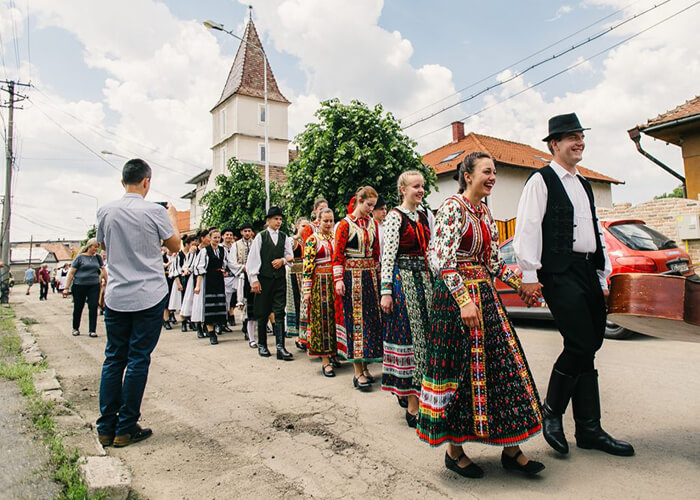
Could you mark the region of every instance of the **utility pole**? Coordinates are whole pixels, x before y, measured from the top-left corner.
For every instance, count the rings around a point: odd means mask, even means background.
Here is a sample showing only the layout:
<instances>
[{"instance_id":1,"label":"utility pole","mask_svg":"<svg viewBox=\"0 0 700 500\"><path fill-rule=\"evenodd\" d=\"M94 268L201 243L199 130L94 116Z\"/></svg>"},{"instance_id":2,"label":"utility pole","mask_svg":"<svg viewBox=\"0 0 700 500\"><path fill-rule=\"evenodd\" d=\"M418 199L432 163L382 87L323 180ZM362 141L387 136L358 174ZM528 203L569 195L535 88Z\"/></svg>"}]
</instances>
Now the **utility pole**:
<instances>
[{"instance_id":1,"label":"utility pole","mask_svg":"<svg viewBox=\"0 0 700 500\"><path fill-rule=\"evenodd\" d=\"M9 92L9 101L7 105L9 109L8 126L6 138L6 158L5 193L3 203L2 226L2 235L0 251L0 259L4 263L4 267L0 271L0 303L7 304L9 300L10 251L10 232L12 173L14 159L13 150L14 110L16 103L26 98L15 93L15 86L21 86L28 87L31 85L12 81L1 81L7 85L7 89L1 89Z\"/></svg>"}]
</instances>

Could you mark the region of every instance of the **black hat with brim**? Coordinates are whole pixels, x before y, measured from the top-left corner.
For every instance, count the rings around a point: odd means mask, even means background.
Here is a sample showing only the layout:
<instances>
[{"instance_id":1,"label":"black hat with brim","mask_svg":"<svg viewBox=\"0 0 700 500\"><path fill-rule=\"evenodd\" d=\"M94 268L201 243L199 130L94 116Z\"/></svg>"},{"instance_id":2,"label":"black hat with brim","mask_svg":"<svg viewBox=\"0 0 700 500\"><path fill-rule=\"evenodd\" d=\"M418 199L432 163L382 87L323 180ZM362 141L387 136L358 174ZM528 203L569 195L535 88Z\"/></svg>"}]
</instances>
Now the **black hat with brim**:
<instances>
[{"instance_id":1,"label":"black hat with brim","mask_svg":"<svg viewBox=\"0 0 700 500\"><path fill-rule=\"evenodd\" d=\"M271 206L267 213L266 218L267 219L277 216L284 217L284 215L280 208L277 206Z\"/></svg>"},{"instance_id":2,"label":"black hat with brim","mask_svg":"<svg viewBox=\"0 0 700 500\"><path fill-rule=\"evenodd\" d=\"M584 128L581 124L576 114L577 113L569 113L555 116L549 119L548 125L549 127L549 134L541 141L547 142L555 135L576 132L580 132L586 130L590 130L590 128Z\"/></svg>"},{"instance_id":3,"label":"black hat with brim","mask_svg":"<svg viewBox=\"0 0 700 500\"><path fill-rule=\"evenodd\" d=\"M378 195L378 197L377 201L375 205L375 208L379 208L384 207L387 205L386 201L383 197L382 195Z\"/></svg>"},{"instance_id":4,"label":"black hat with brim","mask_svg":"<svg viewBox=\"0 0 700 500\"><path fill-rule=\"evenodd\" d=\"M253 229L253 227L251 223L247 221L246 221L242 223L239 228L239 232L241 232L245 229Z\"/></svg>"}]
</instances>

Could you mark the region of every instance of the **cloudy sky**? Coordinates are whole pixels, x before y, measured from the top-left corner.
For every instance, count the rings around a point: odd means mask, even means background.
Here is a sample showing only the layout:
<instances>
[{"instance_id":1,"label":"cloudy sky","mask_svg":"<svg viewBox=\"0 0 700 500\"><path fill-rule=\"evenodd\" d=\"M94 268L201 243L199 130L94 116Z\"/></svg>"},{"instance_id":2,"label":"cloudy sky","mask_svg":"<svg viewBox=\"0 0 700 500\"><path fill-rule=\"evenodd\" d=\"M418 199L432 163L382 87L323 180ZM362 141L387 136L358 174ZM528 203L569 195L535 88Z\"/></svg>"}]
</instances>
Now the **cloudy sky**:
<instances>
[{"instance_id":1,"label":"cloudy sky","mask_svg":"<svg viewBox=\"0 0 700 500\"><path fill-rule=\"evenodd\" d=\"M290 139L304 129L321 100L333 97L381 104L408 125L429 118L407 129L422 154L451 140L450 122L466 118L466 129L543 148L547 118L555 114L576 111L589 130L583 165L626 182L612 190L614 201L639 203L676 187L678 181L637 154L625 131L697 95L700 78L698 2L689 0L586 0L570 3L541 0L530 2L467 2L455 0L256 0L253 16L281 90L292 102L289 113ZM117 155L101 155L104 149L125 157L142 156L155 168L151 200L171 200L182 210L189 205L179 198L191 188L183 182L211 165L211 120L209 111L220 95L239 42L226 34L207 31L200 22L211 18L242 34L248 14L247 2L228 0L0 0L0 78L33 83L19 91L27 97L15 113L16 160L11 240L81 237L95 218L95 207L122 195L119 173L124 160ZM644 137L643 147L682 173L680 149ZM0 120L4 136L9 111L1 109Z\"/></svg>"}]
</instances>

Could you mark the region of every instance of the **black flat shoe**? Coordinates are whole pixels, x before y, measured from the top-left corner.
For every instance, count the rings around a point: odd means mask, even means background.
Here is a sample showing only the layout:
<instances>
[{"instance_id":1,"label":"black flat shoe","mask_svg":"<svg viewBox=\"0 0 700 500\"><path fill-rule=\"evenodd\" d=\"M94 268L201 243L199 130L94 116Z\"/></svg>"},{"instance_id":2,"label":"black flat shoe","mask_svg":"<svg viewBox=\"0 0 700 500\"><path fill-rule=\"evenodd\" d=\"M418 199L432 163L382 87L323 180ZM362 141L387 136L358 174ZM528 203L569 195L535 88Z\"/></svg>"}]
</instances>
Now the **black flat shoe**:
<instances>
[{"instance_id":1,"label":"black flat shoe","mask_svg":"<svg viewBox=\"0 0 700 500\"><path fill-rule=\"evenodd\" d=\"M171 330L172 328L171 324L167 321L164 321L163 324L163 328L167 330Z\"/></svg>"},{"instance_id":2,"label":"black flat shoe","mask_svg":"<svg viewBox=\"0 0 700 500\"><path fill-rule=\"evenodd\" d=\"M466 455L462 452L456 459L452 459L446 451L445 456L445 464L446 468L464 477L471 478L482 478L484 475L484 470L472 461L467 467L460 467L458 464L461 459Z\"/></svg>"},{"instance_id":3,"label":"black flat shoe","mask_svg":"<svg viewBox=\"0 0 700 500\"><path fill-rule=\"evenodd\" d=\"M269 357L272 355L267 347L267 346L262 345L258 345L258 352L259 356L264 357Z\"/></svg>"},{"instance_id":4,"label":"black flat shoe","mask_svg":"<svg viewBox=\"0 0 700 500\"><path fill-rule=\"evenodd\" d=\"M530 459L525 465L521 465L517 462L517 458L521 455L523 451L519 450L514 457L510 457L503 451L501 457L501 462L504 469L521 473L527 476L533 477L546 468L542 463Z\"/></svg>"},{"instance_id":5,"label":"black flat shoe","mask_svg":"<svg viewBox=\"0 0 700 500\"><path fill-rule=\"evenodd\" d=\"M369 384L373 384L375 382L375 378L370 374L368 370L364 370L363 372L363 376L365 377Z\"/></svg>"},{"instance_id":6,"label":"black flat shoe","mask_svg":"<svg viewBox=\"0 0 700 500\"><path fill-rule=\"evenodd\" d=\"M295 340L294 343L297 348L298 349L305 352L307 349L307 347L305 343L298 341L300 340Z\"/></svg>"},{"instance_id":7,"label":"black flat shoe","mask_svg":"<svg viewBox=\"0 0 700 500\"><path fill-rule=\"evenodd\" d=\"M181 323L181 332L185 333L186 332L188 331L187 326L187 322L183 320Z\"/></svg>"},{"instance_id":8,"label":"black flat shoe","mask_svg":"<svg viewBox=\"0 0 700 500\"><path fill-rule=\"evenodd\" d=\"M322 365L321 370L323 375L330 378L336 376L336 375L331 364L326 364L328 365ZM327 369L330 368L330 370Z\"/></svg>"},{"instance_id":9,"label":"black flat shoe","mask_svg":"<svg viewBox=\"0 0 700 500\"><path fill-rule=\"evenodd\" d=\"M332 358L331 357L330 362L334 368L339 368L343 365L342 364L337 358Z\"/></svg>"},{"instance_id":10,"label":"black flat shoe","mask_svg":"<svg viewBox=\"0 0 700 500\"><path fill-rule=\"evenodd\" d=\"M258 346L258 344L254 341L249 341L249 347L253 349L256 349Z\"/></svg>"},{"instance_id":11,"label":"black flat shoe","mask_svg":"<svg viewBox=\"0 0 700 500\"><path fill-rule=\"evenodd\" d=\"M217 345L218 343L218 338L216 334L217 333L211 332L209 334L210 345Z\"/></svg>"},{"instance_id":12,"label":"black flat shoe","mask_svg":"<svg viewBox=\"0 0 700 500\"><path fill-rule=\"evenodd\" d=\"M417 424L417 415L415 415L411 414L407 409L405 416L405 417L408 427L412 428L416 428Z\"/></svg>"},{"instance_id":13,"label":"black flat shoe","mask_svg":"<svg viewBox=\"0 0 700 500\"><path fill-rule=\"evenodd\" d=\"M404 397L396 395L399 406L404 409L408 407L408 404L407 397L403 396Z\"/></svg>"},{"instance_id":14,"label":"black flat shoe","mask_svg":"<svg viewBox=\"0 0 700 500\"><path fill-rule=\"evenodd\" d=\"M225 324L224 324L222 325L221 326L221 331L224 332L229 333L233 331Z\"/></svg>"},{"instance_id":15,"label":"black flat shoe","mask_svg":"<svg viewBox=\"0 0 700 500\"><path fill-rule=\"evenodd\" d=\"M371 385L368 381L362 382L359 381L358 377L353 377L353 384L356 389L361 390L370 389Z\"/></svg>"}]
</instances>

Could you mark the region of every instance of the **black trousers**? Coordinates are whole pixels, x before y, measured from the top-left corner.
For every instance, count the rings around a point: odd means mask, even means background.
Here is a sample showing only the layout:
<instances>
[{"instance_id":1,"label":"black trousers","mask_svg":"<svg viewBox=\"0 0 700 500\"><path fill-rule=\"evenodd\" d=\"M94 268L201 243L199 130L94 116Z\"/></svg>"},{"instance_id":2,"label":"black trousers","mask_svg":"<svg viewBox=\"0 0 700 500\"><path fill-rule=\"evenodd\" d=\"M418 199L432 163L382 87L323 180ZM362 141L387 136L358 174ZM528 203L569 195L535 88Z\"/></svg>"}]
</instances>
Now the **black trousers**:
<instances>
[{"instance_id":1,"label":"black trousers","mask_svg":"<svg viewBox=\"0 0 700 500\"><path fill-rule=\"evenodd\" d=\"M261 287L261 293L257 295L255 299L254 310L255 318L258 322L258 324L267 325L268 319L271 313L275 313L275 324L283 324L285 315L286 297L286 277L276 278L269 278L259 275L258 277Z\"/></svg>"},{"instance_id":2,"label":"black trousers","mask_svg":"<svg viewBox=\"0 0 700 500\"><path fill-rule=\"evenodd\" d=\"M48 294L49 284L47 283L40 282L40 300L46 300Z\"/></svg>"},{"instance_id":3,"label":"black trousers","mask_svg":"<svg viewBox=\"0 0 700 500\"><path fill-rule=\"evenodd\" d=\"M98 307L98 303L100 288L100 284L88 285L81 285L73 284L71 290L73 297L73 329L77 331L80 327L81 318L86 300L88 305L89 328L89 332L96 332Z\"/></svg>"},{"instance_id":4,"label":"black trousers","mask_svg":"<svg viewBox=\"0 0 700 500\"><path fill-rule=\"evenodd\" d=\"M572 263L565 273L539 273L539 279L543 286L542 293L554 317L556 325L562 335L564 347L554 366L561 372L573 376L594 370L594 359L603 342L606 322L606 305L598 276L592 261L581 258L573 258Z\"/></svg>"}]
</instances>

